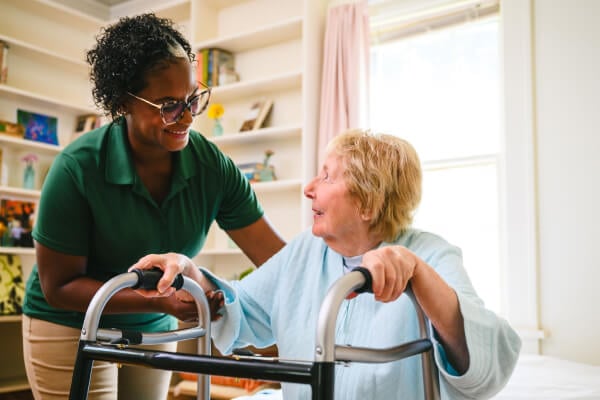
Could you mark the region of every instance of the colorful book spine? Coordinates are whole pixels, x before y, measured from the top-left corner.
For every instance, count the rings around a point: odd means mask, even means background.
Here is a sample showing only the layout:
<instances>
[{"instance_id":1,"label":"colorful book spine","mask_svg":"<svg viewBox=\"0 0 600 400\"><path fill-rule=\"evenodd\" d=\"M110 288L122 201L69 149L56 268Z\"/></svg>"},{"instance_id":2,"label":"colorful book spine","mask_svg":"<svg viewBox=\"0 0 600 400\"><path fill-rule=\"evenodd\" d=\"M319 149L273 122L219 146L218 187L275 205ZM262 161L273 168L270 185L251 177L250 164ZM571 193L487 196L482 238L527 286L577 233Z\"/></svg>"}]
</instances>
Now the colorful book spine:
<instances>
[{"instance_id":1,"label":"colorful book spine","mask_svg":"<svg viewBox=\"0 0 600 400\"><path fill-rule=\"evenodd\" d=\"M3 84L7 82L8 70L8 54L9 48L8 44L2 41L0 41L0 84Z\"/></svg>"},{"instance_id":2,"label":"colorful book spine","mask_svg":"<svg viewBox=\"0 0 600 400\"><path fill-rule=\"evenodd\" d=\"M230 82L232 81L231 76L236 76L235 71L234 54L226 50L218 48L206 48L198 51L197 58L197 79L211 87ZM226 79L220 79L226 75L230 78Z\"/></svg>"}]
</instances>

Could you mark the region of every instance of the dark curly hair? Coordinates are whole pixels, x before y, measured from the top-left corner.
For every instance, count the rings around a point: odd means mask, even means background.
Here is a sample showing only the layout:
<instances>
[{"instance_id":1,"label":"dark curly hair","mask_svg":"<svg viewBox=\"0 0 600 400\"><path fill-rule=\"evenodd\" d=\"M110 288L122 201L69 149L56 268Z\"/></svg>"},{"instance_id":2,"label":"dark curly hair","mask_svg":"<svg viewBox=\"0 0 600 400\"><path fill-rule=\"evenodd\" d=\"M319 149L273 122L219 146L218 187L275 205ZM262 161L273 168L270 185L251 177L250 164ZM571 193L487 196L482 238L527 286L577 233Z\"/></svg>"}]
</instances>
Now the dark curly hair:
<instances>
[{"instance_id":1,"label":"dark curly hair","mask_svg":"<svg viewBox=\"0 0 600 400\"><path fill-rule=\"evenodd\" d=\"M114 119L122 113L124 100L127 92L137 93L146 86L146 74L153 69L175 61L180 55L182 48L191 62L196 59L189 43L180 32L175 29L172 20L157 17L153 12L130 17L124 17L114 24L103 29L96 39L96 46L86 53L87 61L91 65L90 79L93 87L92 92L96 105L104 110L109 115Z\"/></svg>"}]
</instances>

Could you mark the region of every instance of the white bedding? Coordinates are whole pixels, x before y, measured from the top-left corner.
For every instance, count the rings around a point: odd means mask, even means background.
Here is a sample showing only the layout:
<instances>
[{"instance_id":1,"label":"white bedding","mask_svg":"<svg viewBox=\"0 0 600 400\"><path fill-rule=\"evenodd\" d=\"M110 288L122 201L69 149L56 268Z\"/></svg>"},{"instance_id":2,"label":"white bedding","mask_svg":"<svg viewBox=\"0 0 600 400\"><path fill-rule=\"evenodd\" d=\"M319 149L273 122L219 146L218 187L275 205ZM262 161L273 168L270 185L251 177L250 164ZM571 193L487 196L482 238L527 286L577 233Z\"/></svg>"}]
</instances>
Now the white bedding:
<instances>
[{"instance_id":1,"label":"white bedding","mask_svg":"<svg viewBox=\"0 0 600 400\"><path fill-rule=\"evenodd\" d=\"M553 357L545 356L522 354L507 385L497 396L493 397L494 400L567 400L600 400L600 366L596 366L568 361Z\"/></svg>"},{"instance_id":2,"label":"white bedding","mask_svg":"<svg viewBox=\"0 0 600 400\"><path fill-rule=\"evenodd\" d=\"M578 363L547 356L521 354L514 372L506 386L493 400L600 400L600 366L594 366L582 363ZM259 394L237 398L233 400L281 400L281 392L277 390L270 390Z\"/></svg>"}]
</instances>

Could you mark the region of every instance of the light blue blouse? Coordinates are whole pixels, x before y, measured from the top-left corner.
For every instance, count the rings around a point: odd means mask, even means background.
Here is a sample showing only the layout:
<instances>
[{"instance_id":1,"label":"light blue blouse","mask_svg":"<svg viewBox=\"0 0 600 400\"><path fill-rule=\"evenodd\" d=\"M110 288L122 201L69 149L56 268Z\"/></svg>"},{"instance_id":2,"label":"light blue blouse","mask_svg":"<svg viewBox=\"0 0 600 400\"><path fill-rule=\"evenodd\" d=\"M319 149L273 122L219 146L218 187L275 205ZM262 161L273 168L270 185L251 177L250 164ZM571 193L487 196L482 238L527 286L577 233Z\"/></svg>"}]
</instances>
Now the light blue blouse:
<instances>
[{"instance_id":1,"label":"light blue blouse","mask_svg":"<svg viewBox=\"0 0 600 400\"><path fill-rule=\"evenodd\" d=\"M251 345L260 348L277 343L280 359L314 361L314 346L318 312L327 290L344 272L343 258L308 230L298 236L257 270L242 280L226 283L203 268L203 272L225 292L226 301L224 317L213 325L213 340L221 352L228 355L235 348ZM458 376L447 362L441 345L434 339L435 359L438 366L442 399L483 399L491 397L505 385L516 363L521 344L520 339L508 323L486 308L475 292L462 264L461 251L436 235L410 229L394 243L407 247L431 266L457 293L463 318L470 357L470 367L464 375ZM372 294L363 294L351 300L344 301L337 319L336 343L371 348L387 348L418 338L418 326L415 311L408 296L401 296L395 303L376 302ZM387 399L423 399L422 375L419 356L382 364L364 364L336 365L335 397L340 400ZM310 399L310 386L283 383L283 396L286 400Z\"/></svg>"}]
</instances>

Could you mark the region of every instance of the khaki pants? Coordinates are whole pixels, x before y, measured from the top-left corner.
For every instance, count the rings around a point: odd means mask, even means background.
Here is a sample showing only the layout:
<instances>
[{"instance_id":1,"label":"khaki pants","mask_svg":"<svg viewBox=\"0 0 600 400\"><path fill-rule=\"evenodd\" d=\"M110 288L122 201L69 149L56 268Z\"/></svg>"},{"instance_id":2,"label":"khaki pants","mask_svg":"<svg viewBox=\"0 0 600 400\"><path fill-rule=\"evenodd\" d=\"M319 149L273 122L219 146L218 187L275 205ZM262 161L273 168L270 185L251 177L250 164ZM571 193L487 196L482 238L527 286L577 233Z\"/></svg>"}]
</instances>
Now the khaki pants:
<instances>
[{"instance_id":1,"label":"khaki pants","mask_svg":"<svg viewBox=\"0 0 600 400\"><path fill-rule=\"evenodd\" d=\"M24 361L28 378L35 400L63 400L68 398L71 384L73 367L75 362L80 334L80 330L33 318L23 315L22 329ZM133 399L156 400L167 400L171 377L171 372L141 367L123 365L119 369L116 364L94 360L88 400L126 400ZM177 343L169 343L160 345L144 346L142 348L163 351L176 351Z\"/></svg>"}]
</instances>

